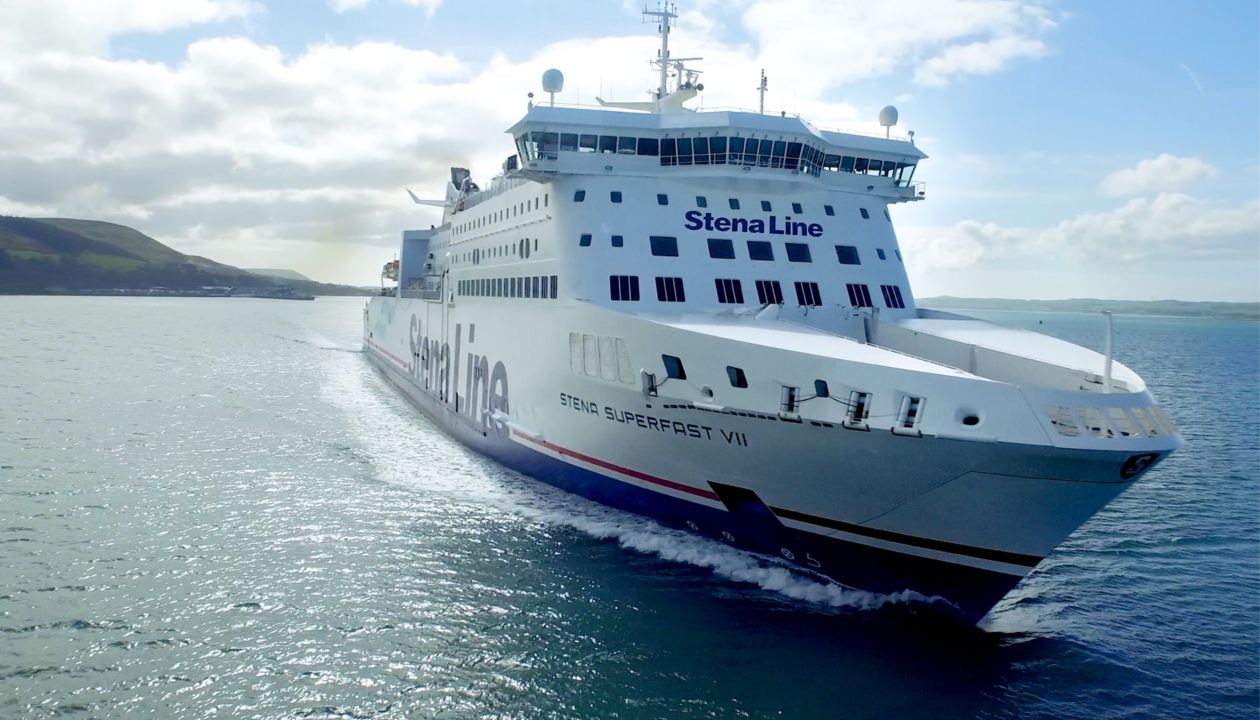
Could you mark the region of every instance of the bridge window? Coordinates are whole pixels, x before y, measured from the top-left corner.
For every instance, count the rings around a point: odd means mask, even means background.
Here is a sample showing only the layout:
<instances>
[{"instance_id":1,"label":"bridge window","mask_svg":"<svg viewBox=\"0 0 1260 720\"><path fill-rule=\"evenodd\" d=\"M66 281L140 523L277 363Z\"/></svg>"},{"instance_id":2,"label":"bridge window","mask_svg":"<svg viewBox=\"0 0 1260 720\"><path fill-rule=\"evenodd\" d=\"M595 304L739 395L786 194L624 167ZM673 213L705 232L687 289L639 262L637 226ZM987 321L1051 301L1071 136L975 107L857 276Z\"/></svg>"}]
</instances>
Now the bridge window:
<instances>
[{"instance_id":1,"label":"bridge window","mask_svg":"<svg viewBox=\"0 0 1260 720\"><path fill-rule=\"evenodd\" d=\"M749 254L751 260L764 261L774 261L773 249L771 243L767 241L747 241L747 245Z\"/></svg>"},{"instance_id":2,"label":"bridge window","mask_svg":"<svg viewBox=\"0 0 1260 720\"><path fill-rule=\"evenodd\" d=\"M758 302L763 305L783 303L783 296L781 287L779 281L775 280L758 280L755 282L758 295Z\"/></svg>"},{"instance_id":3,"label":"bridge window","mask_svg":"<svg viewBox=\"0 0 1260 720\"><path fill-rule=\"evenodd\" d=\"M855 284L851 283L846 285L849 299L852 307L860 308L873 306L868 287L864 284Z\"/></svg>"},{"instance_id":4,"label":"bridge window","mask_svg":"<svg viewBox=\"0 0 1260 720\"><path fill-rule=\"evenodd\" d=\"M678 253L677 238L669 236L650 236L651 253L655 256L677 257Z\"/></svg>"},{"instance_id":5,"label":"bridge window","mask_svg":"<svg viewBox=\"0 0 1260 720\"><path fill-rule=\"evenodd\" d=\"M639 278L636 276L614 275L610 277L610 298L614 301L638 301L640 298L639 285Z\"/></svg>"},{"instance_id":6,"label":"bridge window","mask_svg":"<svg viewBox=\"0 0 1260 720\"><path fill-rule=\"evenodd\" d=\"M728 304L743 304L744 300L742 290L741 282L737 279L726 279L720 278L715 280L715 285L719 303Z\"/></svg>"},{"instance_id":7,"label":"bridge window","mask_svg":"<svg viewBox=\"0 0 1260 720\"><path fill-rule=\"evenodd\" d=\"M801 282L799 281L794 284L799 305L808 307L810 306L822 306L819 287L816 282Z\"/></svg>"},{"instance_id":8,"label":"bridge window","mask_svg":"<svg viewBox=\"0 0 1260 720\"><path fill-rule=\"evenodd\" d=\"M621 191L610 191L610 201L613 203L622 203L622 195Z\"/></svg>"},{"instance_id":9,"label":"bridge window","mask_svg":"<svg viewBox=\"0 0 1260 720\"><path fill-rule=\"evenodd\" d=\"M599 138L599 152L606 154L615 154L617 150L617 136L601 136Z\"/></svg>"},{"instance_id":10,"label":"bridge window","mask_svg":"<svg viewBox=\"0 0 1260 720\"><path fill-rule=\"evenodd\" d=\"M574 133L562 133L560 136L560 151L576 151L578 144L578 135Z\"/></svg>"},{"instance_id":11,"label":"bridge window","mask_svg":"<svg viewBox=\"0 0 1260 720\"><path fill-rule=\"evenodd\" d=\"M658 205L664 206L669 204L668 195L663 193L657 193L657 199Z\"/></svg>"},{"instance_id":12,"label":"bridge window","mask_svg":"<svg viewBox=\"0 0 1260 720\"><path fill-rule=\"evenodd\" d=\"M714 137L709 139L710 151L712 155L712 162L716 164L725 164L727 159L727 138L723 137Z\"/></svg>"},{"instance_id":13,"label":"bridge window","mask_svg":"<svg viewBox=\"0 0 1260 720\"><path fill-rule=\"evenodd\" d=\"M675 139L667 138L660 141L660 159L661 165L673 165L677 164L677 142Z\"/></svg>"},{"instance_id":14,"label":"bridge window","mask_svg":"<svg viewBox=\"0 0 1260 720\"><path fill-rule=\"evenodd\" d=\"M685 302L685 295L682 277L655 277L657 296L658 300L662 302Z\"/></svg>"},{"instance_id":15,"label":"bridge window","mask_svg":"<svg viewBox=\"0 0 1260 720\"><path fill-rule=\"evenodd\" d=\"M841 245L836 245L835 248L838 260L840 264L849 265L857 265L861 264L857 248L855 246Z\"/></svg>"},{"instance_id":16,"label":"bridge window","mask_svg":"<svg viewBox=\"0 0 1260 720\"><path fill-rule=\"evenodd\" d=\"M579 146L578 151L581 152L592 153L596 152L598 145L598 136L593 134L582 134L579 138Z\"/></svg>"},{"instance_id":17,"label":"bridge window","mask_svg":"<svg viewBox=\"0 0 1260 720\"><path fill-rule=\"evenodd\" d=\"M621 136L618 141L618 154L636 155L637 138L633 137Z\"/></svg>"},{"instance_id":18,"label":"bridge window","mask_svg":"<svg viewBox=\"0 0 1260 720\"><path fill-rule=\"evenodd\" d=\"M740 368L732 366L726 366L728 377L732 386L738 388L747 388L748 384L744 370Z\"/></svg>"},{"instance_id":19,"label":"bridge window","mask_svg":"<svg viewBox=\"0 0 1260 720\"><path fill-rule=\"evenodd\" d=\"M660 140L653 138L640 138L638 141L638 150L637 154L643 156L655 156L659 155L659 150Z\"/></svg>"},{"instance_id":20,"label":"bridge window","mask_svg":"<svg viewBox=\"0 0 1260 720\"><path fill-rule=\"evenodd\" d=\"M789 242L784 244L786 245L787 257L790 262L796 262L807 263L812 262L809 245L801 243L793 243Z\"/></svg>"},{"instance_id":21,"label":"bridge window","mask_svg":"<svg viewBox=\"0 0 1260 720\"><path fill-rule=\"evenodd\" d=\"M714 238L708 238L708 246L710 257L717 259L734 259L735 257L732 240L728 239Z\"/></svg>"},{"instance_id":22,"label":"bridge window","mask_svg":"<svg viewBox=\"0 0 1260 720\"><path fill-rule=\"evenodd\" d=\"M558 298L558 276L552 275L549 280L550 290L550 298Z\"/></svg>"}]
</instances>

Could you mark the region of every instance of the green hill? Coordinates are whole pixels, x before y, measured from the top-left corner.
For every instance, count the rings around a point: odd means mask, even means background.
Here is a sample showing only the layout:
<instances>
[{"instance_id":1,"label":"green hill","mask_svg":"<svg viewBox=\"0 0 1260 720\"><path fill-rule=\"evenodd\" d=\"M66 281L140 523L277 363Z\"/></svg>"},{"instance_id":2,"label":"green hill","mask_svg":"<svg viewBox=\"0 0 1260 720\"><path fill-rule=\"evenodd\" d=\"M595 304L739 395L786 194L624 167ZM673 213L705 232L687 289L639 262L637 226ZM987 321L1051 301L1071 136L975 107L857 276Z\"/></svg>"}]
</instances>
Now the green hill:
<instances>
[{"instance_id":1,"label":"green hill","mask_svg":"<svg viewBox=\"0 0 1260 720\"><path fill-rule=\"evenodd\" d=\"M316 282L304 279L263 276L201 257L183 254L130 227L101 221L54 218L44 219L0 216L0 294L74 293L88 290L168 288L175 290L193 290L206 286L262 289L286 285L300 292L318 295L360 295L370 293L362 288Z\"/></svg>"}]
</instances>

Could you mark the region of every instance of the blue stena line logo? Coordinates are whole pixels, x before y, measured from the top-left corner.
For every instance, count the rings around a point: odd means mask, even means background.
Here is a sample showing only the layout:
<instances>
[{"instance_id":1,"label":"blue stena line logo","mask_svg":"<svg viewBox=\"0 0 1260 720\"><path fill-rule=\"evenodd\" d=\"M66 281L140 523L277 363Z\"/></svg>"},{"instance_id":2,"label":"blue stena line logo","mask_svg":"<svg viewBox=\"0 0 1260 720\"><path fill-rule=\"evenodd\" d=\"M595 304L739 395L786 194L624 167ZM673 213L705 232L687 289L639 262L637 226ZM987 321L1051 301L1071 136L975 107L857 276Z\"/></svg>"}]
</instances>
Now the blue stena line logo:
<instances>
[{"instance_id":1,"label":"blue stena line logo","mask_svg":"<svg viewBox=\"0 0 1260 720\"><path fill-rule=\"evenodd\" d=\"M823 236L823 226L818 223L809 223L792 220L791 216L780 217L771 215L767 221L759 218L732 218L716 216L709 212L702 213L696 209L685 213L685 227L690 230L702 230L722 232L812 237L817 238Z\"/></svg>"}]
</instances>

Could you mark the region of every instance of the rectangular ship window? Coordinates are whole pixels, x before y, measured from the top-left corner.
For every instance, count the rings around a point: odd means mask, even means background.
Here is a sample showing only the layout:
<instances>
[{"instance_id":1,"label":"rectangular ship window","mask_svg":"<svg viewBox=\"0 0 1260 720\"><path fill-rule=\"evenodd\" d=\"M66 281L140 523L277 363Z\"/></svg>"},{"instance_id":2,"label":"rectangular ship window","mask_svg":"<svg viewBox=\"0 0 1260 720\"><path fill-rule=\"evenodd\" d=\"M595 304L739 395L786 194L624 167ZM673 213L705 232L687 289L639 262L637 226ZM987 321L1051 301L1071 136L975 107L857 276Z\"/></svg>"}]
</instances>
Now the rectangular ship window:
<instances>
[{"instance_id":1,"label":"rectangular ship window","mask_svg":"<svg viewBox=\"0 0 1260 720\"><path fill-rule=\"evenodd\" d=\"M779 281L775 280L758 280L755 282L758 295L758 302L763 305L770 304L783 304L783 295Z\"/></svg>"},{"instance_id":2,"label":"rectangular ship window","mask_svg":"<svg viewBox=\"0 0 1260 720\"><path fill-rule=\"evenodd\" d=\"M730 304L743 304L744 300L742 290L741 282L737 279L724 279L720 278L715 280L715 286L719 303Z\"/></svg>"},{"instance_id":3,"label":"rectangular ship window","mask_svg":"<svg viewBox=\"0 0 1260 720\"><path fill-rule=\"evenodd\" d=\"M798 282L794 284L799 305L808 307L811 306L822 306L819 287L816 282Z\"/></svg>"},{"instance_id":4,"label":"rectangular ship window","mask_svg":"<svg viewBox=\"0 0 1260 720\"><path fill-rule=\"evenodd\" d=\"M663 193L657 193L657 199L658 205L664 206L669 204L668 195Z\"/></svg>"},{"instance_id":5,"label":"rectangular ship window","mask_svg":"<svg viewBox=\"0 0 1260 720\"><path fill-rule=\"evenodd\" d=\"M810 251L807 244L787 242L786 244L787 257L790 262L800 262L807 263L812 262Z\"/></svg>"},{"instance_id":6,"label":"rectangular ship window","mask_svg":"<svg viewBox=\"0 0 1260 720\"><path fill-rule=\"evenodd\" d=\"M835 248L838 260L840 264L851 265L860 265L860 260L857 248L855 246L841 245L836 245Z\"/></svg>"},{"instance_id":7,"label":"rectangular ship window","mask_svg":"<svg viewBox=\"0 0 1260 720\"><path fill-rule=\"evenodd\" d=\"M623 240L623 236L619 235L611 235L611 243L612 247L623 247L624 242Z\"/></svg>"},{"instance_id":8,"label":"rectangular ship window","mask_svg":"<svg viewBox=\"0 0 1260 720\"><path fill-rule=\"evenodd\" d=\"M639 278L636 276L614 275L610 277L610 299L614 301L638 301L640 298L639 287Z\"/></svg>"},{"instance_id":9,"label":"rectangular ship window","mask_svg":"<svg viewBox=\"0 0 1260 720\"><path fill-rule=\"evenodd\" d=\"M717 259L734 259L735 257L732 240L728 239L712 238L708 238L708 246L710 257Z\"/></svg>"},{"instance_id":10,"label":"rectangular ship window","mask_svg":"<svg viewBox=\"0 0 1260 720\"><path fill-rule=\"evenodd\" d=\"M685 302L685 295L683 281L682 277L656 277L655 280L658 301L665 302Z\"/></svg>"},{"instance_id":11,"label":"rectangular ship window","mask_svg":"<svg viewBox=\"0 0 1260 720\"><path fill-rule=\"evenodd\" d=\"M748 385L744 369L732 366L726 366L728 377L732 386L738 388L747 388Z\"/></svg>"},{"instance_id":12,"label":"rectangular ship window","mask_svg":"<svg viewBox=\"0 0 1260 720\"><path fill-rule=\"evenodd\" d=\"M622 203L622 195L621 191L610 191L610 201L613 203Z\"/></svg>"},{"instance_id":13,"label":"rectangular ship window","mask_svg":"<svg viewBox=\"0 0 1260 720\"><path fill-rule=\"evenodd\" d=\"M868 287L864 284L855 284L851 283L846 285L847 291L851 306L860 308L873 306Z\"/></svg>"},{"instance_id":14,"label":"rectangular ship window","mask_svg":"<svg viewBox=\"0 0 1260 720\"><path fill-rule=\"evenodd\" d=\"M678 257L678 249L676 237L666 236L650 236L651 254L655 256Z\"/></svg>"},{"instance_id":15,"label":"rectangular ship window","mask_svg":"<svg viewBox=\"0 0 1260 720\"><path fill-rule=\"evenodd\" d=\"M859 208L860 214L863 219L869 219L869 211L865 208Z\"/></svg>"},{"instance_id":16,"label":"rectangular ship window","mask_svg":"<svg viewBox=\"0 0 1260 720\"><path fill-rule=\"evenodd\" d=\"M751 260L764 261L774 261L774 256L772 246L770 242L766 241L747 241L747 246Z\"/></svg>"}]
</instances>

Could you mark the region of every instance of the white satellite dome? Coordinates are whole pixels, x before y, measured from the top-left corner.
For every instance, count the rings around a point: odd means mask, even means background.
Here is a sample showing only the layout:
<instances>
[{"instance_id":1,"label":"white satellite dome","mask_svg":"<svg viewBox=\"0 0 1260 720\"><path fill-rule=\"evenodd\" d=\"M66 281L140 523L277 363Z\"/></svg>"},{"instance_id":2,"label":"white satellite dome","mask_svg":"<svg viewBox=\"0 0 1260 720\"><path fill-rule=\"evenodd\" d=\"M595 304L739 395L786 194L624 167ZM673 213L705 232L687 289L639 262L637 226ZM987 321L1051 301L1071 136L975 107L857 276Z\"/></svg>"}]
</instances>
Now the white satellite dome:
<instances>
[{"instance_id":1,"label":"white satellite dome","mask_svg":"<svg viewBox=\"0 0 1260 720\"><path fill-rule=\"evenodd\" d=\"M898 110L893 106L889 105L882 108L879 113L879 122L881 126L888 128L896 125L898 121Z\"/></svg>"},{"instance_id":2,"label":"white satellite dome","mask_svg":"<svg viewBox=\"0 0 1260 720\"><path fill-rule=\"evenodd\" d=\"M542 79L543 91L550 93L555 93L563 91L564 77L560 70L553 68L546 70L543 74Z\"/></svg>"}]
</instances>

